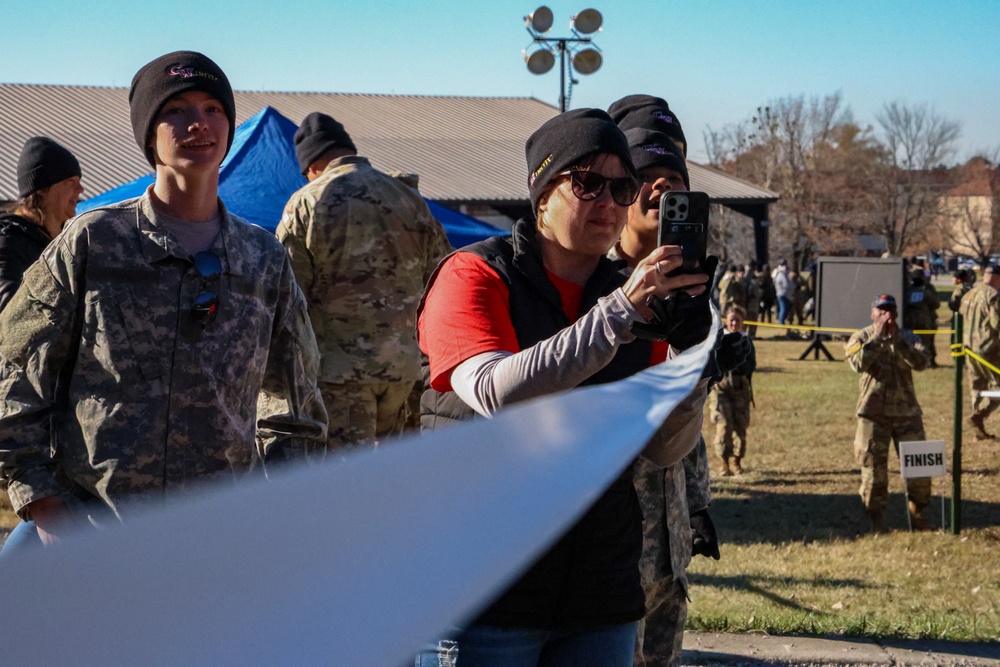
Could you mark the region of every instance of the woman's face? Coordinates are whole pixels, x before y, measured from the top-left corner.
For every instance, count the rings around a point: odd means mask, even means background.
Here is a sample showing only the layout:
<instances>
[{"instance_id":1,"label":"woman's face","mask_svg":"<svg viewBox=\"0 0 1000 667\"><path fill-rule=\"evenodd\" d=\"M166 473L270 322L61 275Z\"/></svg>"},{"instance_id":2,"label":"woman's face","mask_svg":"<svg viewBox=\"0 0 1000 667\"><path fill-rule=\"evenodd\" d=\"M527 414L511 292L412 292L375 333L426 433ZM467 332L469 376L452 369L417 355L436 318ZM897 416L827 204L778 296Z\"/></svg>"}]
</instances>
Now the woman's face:
<instances>
[{"instance_id":1,"label":"woman's face","mask_svg":"<svg viewBox=\"0 0 1000 667\"><path fill-rule=\"evenodd\" d=\"M610 193L610 188L606 186L597 198L587 201L581 200L573 194L571 178L563 175L556 187L539 203L538 220L539 233L570 252L589 257L598 257L607 253L617 240L625 224L628 208L614 203ZM616 155L603 154L598 156L588 170L609 178L623 178L629 175Z\"/></svg>"},{"instance_id":2,"label":"woman's face","mask_svg":"<svg viewBox=\"0 0 1000 667\"><path fill-rule=\"evenodd\" d=\"M80 196L84 190L82 186L80 177L74 176L50 186L44 194L40 206L44 217L60 225L70 218L76 215L76 209Z\"/></svg>"}]
</instances>

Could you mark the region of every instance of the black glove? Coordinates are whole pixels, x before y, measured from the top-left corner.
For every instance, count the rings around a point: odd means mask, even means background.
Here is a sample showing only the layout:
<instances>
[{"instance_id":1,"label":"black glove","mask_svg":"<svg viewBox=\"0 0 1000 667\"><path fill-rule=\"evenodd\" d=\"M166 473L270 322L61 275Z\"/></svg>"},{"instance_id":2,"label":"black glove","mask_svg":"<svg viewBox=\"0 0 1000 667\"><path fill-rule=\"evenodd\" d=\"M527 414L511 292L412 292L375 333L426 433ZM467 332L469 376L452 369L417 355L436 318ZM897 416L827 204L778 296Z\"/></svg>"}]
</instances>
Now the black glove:
<instances>
[{"instance_id":1,"label":"black glove","mask_svg":"<svg viewBox=\"0 0 1000 667\"><path fill-rule=\"evenodd\" d=\"M651 296L648 305L654 314L649 323L633 322L631 329L636 336L648 340L665 340L674 348L681 351L702 342L708 334L711 327L712 317L709 298L707 292L694 298L682 290L672 294L666 299Z\"/></svg>"},{"instance_id":2,"label":"black glove","mask_svg":"<svg viewBox=\"0 0 1000 667\"><path fill-rule=\"evenodd\" d=\"M715 350L715 355L719 370L722 375L734 370L744 363L749 357L752 345L749 338L740 332L729 332L721 336Z\"/></svg>"},{"instance_id":3,"label":"black glove","mask_svg":"<svg viewBox=\"0 0 1000 667\"><path fill-rule=\"evenodd\" d=\"M692 555L700 555L718 560L721 556L719 549L718 539L715 527L706 508L693 513L690 517L690 524L692 531Z\"/></svg>"},{"instance_id":4,"label":"black glove","mask_svg":"<svg viewBox=\"0 0 1000 667\"><path fill-rule=\"evenodd\" d=\"M665 299L654 296L650 298L647 304L654 314L648 323L633 322L630 329L638 338L655 341L667 341L672 348L682 351L702 342L707 336L711 328L712 316L710 294L715 271L719 261L716 256L708 256L702 264L702 271L708 274L705 293L695 297L682 290L676 291Z\"/></svg>"}]
</instances>

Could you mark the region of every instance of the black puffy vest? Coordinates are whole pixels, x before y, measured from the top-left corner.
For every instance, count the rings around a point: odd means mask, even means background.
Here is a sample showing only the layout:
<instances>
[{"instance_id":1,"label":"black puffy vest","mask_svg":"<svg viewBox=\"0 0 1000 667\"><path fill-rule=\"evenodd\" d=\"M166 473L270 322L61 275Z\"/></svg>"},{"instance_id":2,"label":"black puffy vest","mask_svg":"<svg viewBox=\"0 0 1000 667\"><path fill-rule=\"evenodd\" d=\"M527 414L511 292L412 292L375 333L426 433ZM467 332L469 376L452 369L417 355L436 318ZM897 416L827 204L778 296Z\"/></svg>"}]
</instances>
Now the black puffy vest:
<instances>
[{"instance_id":1,"label":"black puffy vest","mask_svg":"<svg viewBox=\"0 0 1000 667\"><path fill-rule=\"evenodd\" d=\"M637 565L642 543L642 520L629 465L573 527L474 622L492 626L564 630L595 629L637 620L644 615L644 598ZM509 238L492 238L461 249L483 258L500 276L509 288L511 318L522 350L569 326L558 291L547 278L535 240L534 221L519 220ZM472 418L476 414L452 392L438 392L428 387L421 399L421 430L431 430L452 422ZM650 366L651 344L639 340L620 347L613 361L582 384L598 384L620 380ZM612 292L627 280L621 264L603 258L584 288L581 313L590 310L599 298ZM429 281L428 292L437 274Z\"/></svg>"}]
</instances>

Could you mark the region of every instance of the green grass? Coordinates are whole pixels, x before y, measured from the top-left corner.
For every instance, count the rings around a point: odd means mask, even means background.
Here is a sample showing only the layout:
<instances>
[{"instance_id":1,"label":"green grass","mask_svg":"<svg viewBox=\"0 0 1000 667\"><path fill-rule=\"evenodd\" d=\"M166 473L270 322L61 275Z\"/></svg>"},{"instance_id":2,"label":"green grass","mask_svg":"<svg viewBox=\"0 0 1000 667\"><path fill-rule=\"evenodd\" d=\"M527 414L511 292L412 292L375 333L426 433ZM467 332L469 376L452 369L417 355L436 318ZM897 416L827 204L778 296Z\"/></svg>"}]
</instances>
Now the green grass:
<instances>
[{"instance_id":1,"label":"green grass","mask_svg":"<svg viewBox=\"0 0 1000 667\"><path fill-rule=\"evenodd\" d=\"M754 375L755 402L743 477L713 477L712 515L720 532L722 559L717 562L697 556L689 571L691 582L688 629L731 632L762 631L777 634L835 634L851 636L925 638L960 640L994 640L1000 637L1000 442L975 442L968 427L963 434L962 532L909 533L906 529L905 498L895 455L890 455L890 498L885 519L891 533L872 536L859 496L860 469L853 456L857 377L843 360L843 340L825 344L838 361L796 360L809 343L778 338L773 328L758 333L758 372ZM951 452L955 370L944 334L937 338L939 368L917 373L915 379L928 439L944 439ZM940 496L950 497L951 478L935 478L930 516L937 527L941 525ZM705 431L711 453L715 425L707 425ZM986 426L1000 432L999 413ZM964 414L968 416L968 399L963 388Z\"/></svg>"}]
</instances>

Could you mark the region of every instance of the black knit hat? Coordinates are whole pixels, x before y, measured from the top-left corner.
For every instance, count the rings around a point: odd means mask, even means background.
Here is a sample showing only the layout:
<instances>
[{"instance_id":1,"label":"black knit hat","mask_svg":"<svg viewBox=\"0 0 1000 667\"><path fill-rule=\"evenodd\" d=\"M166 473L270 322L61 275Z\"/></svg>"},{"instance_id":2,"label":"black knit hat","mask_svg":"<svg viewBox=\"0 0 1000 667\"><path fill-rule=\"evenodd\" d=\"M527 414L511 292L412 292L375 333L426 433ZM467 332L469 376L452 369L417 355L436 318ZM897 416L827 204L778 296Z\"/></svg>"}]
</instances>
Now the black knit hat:
<instances>
[{"instance_id":1,"label":"black knit hat","mask_svg":"<svg viewBox=\"0 0 1000 667\"><path fill-rule=\"evenodd\" d=\"M623 131L638 127L661 132L672 138L682 148L683 156L687 156L687 142L680 122L676 115L670 110L666 101L661 98L642 94L627 96L613 103L608 109L608 113Z\"/></svg>"},{"instance_id":2,"label":"black knit hat","mask_svg":"<svg viewBox=\"0 0 1000 667\"><path fill-rule=\"evenodd\" d=\"M227 153L232 144L235 128L235 102L232 88L225 74L214 61L200 53L189 51L178 51L160 57L144 65L133 77L129 94L130 116L135 139L151 166L155 166L154 151L149 145L155 119L164 104L178 94L193 90L205 92L219 101L229 121L229 132L227 142Z\"/></svg>"},{"instance_id":3,"label":"black knit hat","mask_svg":"<svg viewBox=\"0 0 1000 667\"><path fill-rule=\"evenodd\" d=\"M51 139L39 136L28 139L23 146L18 160L17 171L18 197L22 197L72 177L78 177L82 175L79 163L70 151Z\"/></svg>"},{"instance_id":4,"label":"black knit hat","mask_svg":"<svg viewBox=\"0 0 1000 667\"><path fill-rule=\"evenodd\" d=\"M575 109L551 118L530 136L525 145L527 165L529 173L528 184L533 212L537 210L539 200L547 185L555 175L580 162L582 158L597 154L609 154L617 156L629 174L637 178L625 137L607 114L600 109Z\"/></svg>"},{"instance_id":5,"label":"black knit hat","mask_svg":"<svg viewBox=\"0 0 1000 667\"><path fill-rule=\"evenodd\" d=\"M349 134L344 129L343 125L330 116L319 112L313 112L305 117L294 135L295 151L300 170L304 176L307 172L310 165L328 151L335 148L346 148L356 153L356 148Z\"/></svg>"},{"instance_id":6,"label":"black knit hat","mask_svg":"<svg viewBox=\"0 0 1000 667\"><path fill-rule=\"evenodd\" d=\"M690 190L689 175L683 153L673 140L664 133L640 128L633 128L625 132L631 153L632 160L637 171L652 167L664 167L682 174L686 189Z\"/></svg>"}]
</instances>

